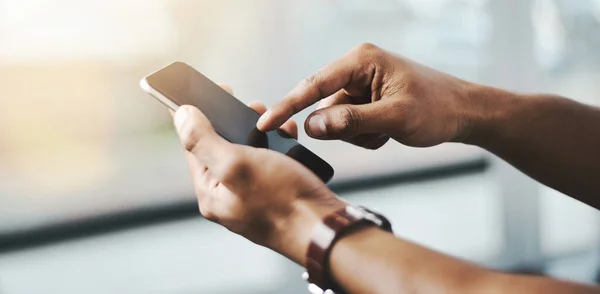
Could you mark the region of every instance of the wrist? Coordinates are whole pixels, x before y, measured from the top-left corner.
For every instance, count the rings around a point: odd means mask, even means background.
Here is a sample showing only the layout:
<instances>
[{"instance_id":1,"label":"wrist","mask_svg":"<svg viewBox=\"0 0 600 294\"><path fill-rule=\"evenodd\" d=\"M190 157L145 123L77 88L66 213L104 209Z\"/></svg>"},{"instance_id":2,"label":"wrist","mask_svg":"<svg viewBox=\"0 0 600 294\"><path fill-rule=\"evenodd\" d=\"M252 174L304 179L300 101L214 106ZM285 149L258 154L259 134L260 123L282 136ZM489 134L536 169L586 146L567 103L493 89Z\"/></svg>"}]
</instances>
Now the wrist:
<instances>
[{"instance_id":1,"label":"wrist","mask_svg":"<svg viewBox=\"0 0 600 294\"><path fill-rule=\"evenodd\" d=\"M468 106L464 112L468 122L468 128L465 132L461 141L466 144L475 145L487 149L499 138L504 136L510 125L510 121L515 109L519 107L519 102L523 99L519 94L487 86L472 84L467 91Z\"/></svg>"},{"instance_id":2,"label":"wrist","mask_svg":"<svg viewBox=\"0 0 600 294\"><path fill-rule=\"evenodd\" d=\"M321 221L324 216L330 213L346 206L347 203L338 197L332 192L327 189L326 195L323 197L304 199L301 198L294 202L293 208L290 213L280 219L275 221L273 236L267 247L287 257L293 261L303 266L306 266L306 254L315 228Z\"/></svg>"}]
</instances>

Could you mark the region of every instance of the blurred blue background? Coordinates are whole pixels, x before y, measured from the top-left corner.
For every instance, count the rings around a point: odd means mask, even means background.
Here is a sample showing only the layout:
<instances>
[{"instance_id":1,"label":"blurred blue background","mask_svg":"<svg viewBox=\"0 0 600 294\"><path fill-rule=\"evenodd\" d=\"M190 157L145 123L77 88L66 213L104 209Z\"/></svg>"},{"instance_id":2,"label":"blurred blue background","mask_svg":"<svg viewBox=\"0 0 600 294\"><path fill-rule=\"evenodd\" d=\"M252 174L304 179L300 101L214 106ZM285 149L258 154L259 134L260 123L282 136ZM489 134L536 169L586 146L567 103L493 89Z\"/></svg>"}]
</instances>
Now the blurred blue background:
<instances>
[{"instance_id":1,"label":"blurred blue background","mask_svg":"<svg viewBox=\"0 0 600 294\"><path fill-rule=\"evenodd\" d=\"M183 155L166 109L140 90L137 82L144 75L176 59L190 63L213 80L230 83L241 101L261 100L271 105L303 78L362 42L369 42L462 78L518 91L551 92L600 106L600 0L290 0L119 0L91 1L69 0L0 0L0 220L0 293L306 293L306 286L300 278L302 269L267 249L260 248L197 216L195 200ZM435 249L496 269L538 273L588 283L594 282L600 268L600 212L540 185L481 149L459 144L446 144L428 149L410 148L391 142L375 153L338 142L316 142L301 132L299 141L331 163L337 171L331 187L342 196L382 212L392 220L398 235ZM295 118L301 122L310 111L303 111Z\"/></svg>"}]
</instances>

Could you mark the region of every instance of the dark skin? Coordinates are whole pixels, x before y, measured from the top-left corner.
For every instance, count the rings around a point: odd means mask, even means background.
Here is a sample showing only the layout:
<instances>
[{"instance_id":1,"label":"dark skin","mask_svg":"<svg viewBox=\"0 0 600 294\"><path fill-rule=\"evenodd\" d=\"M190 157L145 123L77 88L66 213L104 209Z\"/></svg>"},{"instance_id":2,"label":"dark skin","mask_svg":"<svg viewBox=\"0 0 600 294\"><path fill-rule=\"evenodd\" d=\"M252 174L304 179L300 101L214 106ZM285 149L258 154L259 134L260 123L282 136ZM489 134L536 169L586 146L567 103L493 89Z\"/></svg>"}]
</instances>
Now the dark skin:
<instances>
[{"instance_id":1,"label":"dark skin","mask_svg":"<svg viewBox=\"0 0 600 294\"><path fill-rule=\"evenodd\" d=\"M538 181L600 210L600 183L597 178L600 173L600 108L579 103L559 96L538 94L520 94L504 93L496 89L488 89L482 88L477 96L484 97L481 107L490 116L476 118L470 136L465 139L465 143L476 145L494 153ZM499 96L503 99L493 99Z\"/></svg>"},{"instance_id":2,"label":"dark skin","mask_svg":"<svg viewBox=\"0 0 600 294\"><path fill-rule=\"evenodd\" d=\"M497 154L526 173L544 183L597 208L600 185L592 176L600 174L600 132L596 130L600 123L600 109L550 95L523 95L467 82L434 70L369 44L363 44L301 83L269 111L259 102L250 106L263 115L258 124L259 129L266 131L280 127L293 136L298 135L295 123L289 120L295 113L319 101L319 107L307 120L304 127L310 136L319 139L339 139L370 149L378 149L390 139L409 146L426 147L448 142L460 142L479 146ZM305 265L305 256L312 232L323 216L347 204L328 189L316 176L292 159L272 151L231 144L218 136L204 115L194 107L182 105L175 115L175 123L187 155L197 194L201 213L207 218L218 223L260 245L268 247L301 265ZM600 288L541 277L520 276L491 271L403 240L376 228L363 228L339 240L333 248L330 258L330 271L335 280L349 293L600 293Z\"/></svg>"},{"instance_id":3,"label":"dark skin","mask_svg":"<svg viewBox=\"0 0 600 294\"><path fill-rule=\"evenodd\" d=\"M330 64L300 84L287 96L273 107L258 125L261 130L272 129L306 107L320 101L319 109L311 114L305 125L308 136L319 139L342 139L360 146L373 149L381 147L389 137L405 145L417 147L427 147L450 141L476 145L494 153L540 182L598 209L600 204L600 184L597 178L600 173L600 108L582 104L571 100L553 95L533 95L513 93L460 80L390 53L370 44L365 44L355 49L340 59ZM311 117L322 115L325 119L326 132L322 135L315 133L319 129L310 127Z\"/></svg>"}]
</instances>

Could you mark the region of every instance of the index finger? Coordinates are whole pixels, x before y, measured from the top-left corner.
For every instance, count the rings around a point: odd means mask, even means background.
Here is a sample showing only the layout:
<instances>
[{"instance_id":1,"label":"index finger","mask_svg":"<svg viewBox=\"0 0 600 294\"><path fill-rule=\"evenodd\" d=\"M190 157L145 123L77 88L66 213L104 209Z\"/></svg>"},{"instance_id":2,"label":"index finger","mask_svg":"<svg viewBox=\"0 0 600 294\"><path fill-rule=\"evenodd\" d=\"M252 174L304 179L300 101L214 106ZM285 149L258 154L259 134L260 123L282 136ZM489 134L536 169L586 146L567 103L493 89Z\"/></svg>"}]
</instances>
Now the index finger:
<instances>
[{"instance_id":1,"label":"index finger","mask_svg":"<svg viewBox=\"0 0 600 294\"><path fill-rule=\"evenodd\" d=\"M335 93L350 83L354 72L359 68L359 64L351 54L347 54L326 66L301 82L281 100L270 109L266 113L262 115L257 124L258 129L262 131L269 131L278 128L295 114L319 101Z\"/></svg>"}]
</instances>

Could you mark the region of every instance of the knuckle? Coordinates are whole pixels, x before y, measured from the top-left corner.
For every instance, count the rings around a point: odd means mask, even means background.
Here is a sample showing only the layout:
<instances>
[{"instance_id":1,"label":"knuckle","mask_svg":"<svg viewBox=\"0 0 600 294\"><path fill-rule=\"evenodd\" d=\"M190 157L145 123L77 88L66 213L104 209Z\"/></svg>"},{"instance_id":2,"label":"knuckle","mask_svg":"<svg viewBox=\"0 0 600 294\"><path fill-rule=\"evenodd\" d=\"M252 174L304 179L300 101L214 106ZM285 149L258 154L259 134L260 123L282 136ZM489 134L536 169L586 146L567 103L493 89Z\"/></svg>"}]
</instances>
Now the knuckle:
<instances>
[{"instance_id":1,"label":"knuckle","mask_svg":"<svg viewBox=\"0 0 600 294\"><path fill-rule=\"evenodd\" d=\"M310 85L316 84L319 80L321 75L320 72L317 71L304 79L304 83Z\"/></svg>"},{"instance_id":2,"label":"knuckle","mask_svg":"<svg viewBox=\"0 0 600 294\"><path fill-rule=\"evenodd\" d=\"M194 179L197 187L197 191L199 191L203 192L207 190L214 185L213 183L214 179L210 174L209 170L208 172L208 167L203 167L199 173L196 179ZM200 194L200 192L197 193Z\"/></svg>"},{"instance_id":3,"label":"knuckle","mask_svg":"<svg viewBox=\"0 0 600 294\"><path fill-rule=\"evenodd\" d=\"M318 71L304 79L303 83L304 83L303 88L307 89L309 92L313 93L319 97L323 97L323 94L319 85L323 82L323 76L321 72L322 71ZM294 113L298 113L299 109L294 109Z\"/></svg>"},{"instance_id":4,"label":"knuckle","mask_svg":"<svg viewBox=\"0 0 600 294\"><path fill-rule=\"evenodd\" d=\"M360 52L366 52L377 51L379 48L375 45L371 43L367 42L364 42L360 44L355 48Z\"/></svg>"},{"instance_id":5,"label":"knuckle","mask_svg":"<svg viewBox=\"0 0 600 294\"><path fill-rule=\"evenodd\" d=\"M369 43L363 43L354 48L354 50L355 56L360 65L361 64L370 63L377 59L377 56L379 56L381 51L376 45Z\"/></svg>"},{"instance_id":6,"label":"knuckle","mask_svg":"<svg viewBox=\"0 0 600 294\"><path fill-rule=\"evenodd\" d=\"M182 141L183 144L186 150L190 152L193 152L194 150L198 145L200 138L200 136L196 128L192 127L192 125L187 125L189 126L184 127L181 133Z\"/></svg>"},{"instance_id":7,"label":"knuckle","mask_svg":"<svg viewBox=\"0 0 600 294\"><path fill-rule=\"evenodd\" d=\"M360 125L361 121L361 116L358 110L354 107L349 106L341 109L338 115L338 119L334 123L334 130L333 131L338 133L342 135L352 132L358 129Z\"/></svg>"},{"instance_id":8,"label":"knuckle","mask_svg":"<svg viewBox=\"0 0 600 294\"><path fill-rule=\"evenodd\" d=\"M288 112L291 114L288 116L292 117L291 116L297 113L302 110L297 106L297 104L295 103L291 103L284 109L288 109Z\"/></svg>"}]
</instances>

